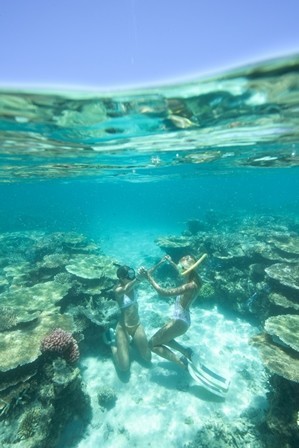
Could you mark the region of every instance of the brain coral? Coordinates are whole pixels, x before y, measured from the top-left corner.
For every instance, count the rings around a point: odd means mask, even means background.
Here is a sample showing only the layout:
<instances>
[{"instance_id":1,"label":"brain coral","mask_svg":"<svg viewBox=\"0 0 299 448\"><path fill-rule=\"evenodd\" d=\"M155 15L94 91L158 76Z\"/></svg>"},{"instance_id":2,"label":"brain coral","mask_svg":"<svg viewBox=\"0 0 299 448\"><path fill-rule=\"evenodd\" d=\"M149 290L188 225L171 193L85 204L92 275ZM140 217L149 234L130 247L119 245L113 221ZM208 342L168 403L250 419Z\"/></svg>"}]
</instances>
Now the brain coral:
<instances>
[{"instance_id":1,"label":"brain coral","mask_svg":"<svg viewBox=\"0 0 299 448\"><path fill-rule=\"evenodd\" d=\"M65 331L59 328L57 328L43 339L41 345L41 349L42 353L49 352L55 353L61 355L66 361L73 362L77 361L79 357L79 350L77 342L73 337L72 334Z\"/></svg>"}]
</instances>

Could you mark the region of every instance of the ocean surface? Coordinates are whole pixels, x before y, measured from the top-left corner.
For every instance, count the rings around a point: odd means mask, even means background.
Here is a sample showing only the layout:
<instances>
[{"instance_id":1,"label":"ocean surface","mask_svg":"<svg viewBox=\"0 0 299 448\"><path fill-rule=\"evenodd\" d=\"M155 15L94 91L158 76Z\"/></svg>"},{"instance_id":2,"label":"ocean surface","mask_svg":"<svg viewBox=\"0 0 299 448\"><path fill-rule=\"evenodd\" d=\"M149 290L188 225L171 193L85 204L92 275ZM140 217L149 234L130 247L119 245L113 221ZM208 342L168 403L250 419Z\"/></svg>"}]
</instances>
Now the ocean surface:
<instances>
[{"instance_id":1,"label":"ocean surface","mask_svg":"<svg viewBox=\"0 0 299 448\"><path fill-rule=\"evenodd\" d=\"M38 261L25 250L19 255L19 242L26 237L36 241L38 235L77 234L96 244L104 255L136 269L142 265L149 267L168 252L161 238L192 237L191 221L197 223L201 241L212 238L228 238L237 244L251 244L254 232L265 232L254 244L266 244L276 231L292 238L299 236L299 56L266 62L187 83L127 91L106 92L0 89L0 177L1 295L11 293L12 285L7 281L6 268L25 261L33 265ZM274 447L267 437L264 445L254 444L255 431L268 407L269 374L258 352L249 342L251 337L262 331L264 320L248 311L239 313L237 305L226 306L219 288L210 303L198 301L192 315L192 326L181 341L191 346L214 365L225 366L225 373L231 377L231 385L226 400L215 399L204 391L198 391L187 374L154 354L150 369L135 361L131 365L131 378L126 382L117 374L109 352L104 354L93 340L82 345L78 367L91 404L92 416L86 425L76 425L76 416L70 416L55 443L43 441L39 447L157 447L195 448L195 435L207 422L210 434L224 422L238 434L224 445L213 442L207 446ZM169 304L158 297L155 291L142 283L140 287L140 316L149 337L159 328L149 319L155 311L165 323L169 315ZM104 410L97 404L97 389L104 384L114 389L118 397L113 409ZM213 286L212 272L223 272L213 254L216 250L213 242L203 271L203 279ZM34 447L32 435L14 440L1 431L4 447ZM244 414L250 420L252 440L245 440ZM17 408L8 418L15 422L21 420L21 411ZM253 282L244 296L249 300L256 292ZM294 434L286 441L295 447ZM10 254L5 249L5 240L9 240ZM18 281L13 287L28 287ZM28 406L37 401L36 397L28 401ZM42 283L43 279L36 277L34 283Z\"/></svg>"}]
</instances>

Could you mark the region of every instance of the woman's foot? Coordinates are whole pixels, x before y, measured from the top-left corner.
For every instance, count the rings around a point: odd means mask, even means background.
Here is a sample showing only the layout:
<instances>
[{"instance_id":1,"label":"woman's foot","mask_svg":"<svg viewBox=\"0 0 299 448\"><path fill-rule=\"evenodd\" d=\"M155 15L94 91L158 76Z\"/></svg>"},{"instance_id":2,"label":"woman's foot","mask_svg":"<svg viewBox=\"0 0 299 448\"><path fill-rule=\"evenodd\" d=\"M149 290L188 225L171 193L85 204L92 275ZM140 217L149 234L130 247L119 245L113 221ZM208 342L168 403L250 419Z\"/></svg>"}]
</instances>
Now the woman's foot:
<instances>
[{"instance_id":1,"label":"woman's foot","mask_svg":"<svg viewBox=\"0 0 299 448\"><path fill-rule=\"evenodd\" d=\"M110 328L104 332L103 335L103 340L105 344L110 346L115 345L116 341L115 334L115 330L112 328Z\"/></svg>"},{"instance_id":2,"label":"woman's foot","mask_svg":"<svg viewBox=\"0 0 299 448\"><path fill-rule=\"evenodd\" d=\"M186 356L182 355L179 359L180 362L183 368L188 371L188 360Z\"/></svg>"},{"instance_id":3,"label":"woman's foot","mask_svg":"<svg viewBox=\"0 0 299 448\"><path fill-rule=\"evenodd\" d=\"M185 355L187 359L190 359L188 360L192 361L192 356L194 355L194 351L190 348L187 348L186 351L186 355Z\"/></svg>"}]
</instances>

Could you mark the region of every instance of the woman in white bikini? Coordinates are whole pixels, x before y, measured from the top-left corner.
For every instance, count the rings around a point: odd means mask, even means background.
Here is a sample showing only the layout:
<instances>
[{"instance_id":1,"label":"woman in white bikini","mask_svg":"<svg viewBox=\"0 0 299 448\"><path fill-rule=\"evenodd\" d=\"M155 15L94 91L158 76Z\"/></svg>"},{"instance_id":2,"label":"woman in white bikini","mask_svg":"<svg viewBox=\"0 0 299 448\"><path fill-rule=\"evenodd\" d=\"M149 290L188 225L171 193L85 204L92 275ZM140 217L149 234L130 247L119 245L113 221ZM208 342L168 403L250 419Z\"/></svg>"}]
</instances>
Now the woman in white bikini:
<instances>
[{"instance_id":1,"label":"woman in white bikini","mask_svg":"<svg viewBox=\"0 0 299 448\"><path fill-rule=\"evenodd\" d=\"M120 307L121 315L118 324L117 324L115 336L116 342L111 344L111 348L114 361L115 364L118 369L125 372L129 370L130 366L130 344L131 340L136 347L141 356L145 361L150 362L151 358L151 353L143 326L141 325L138 311L137 294L135 288L138 281L136 278L134 269L127 266L120 266L117 270L117 275L119 282L115 289L115 299Z\"/></svg>"},{"instance_id":2,"label":"woman in white bikini","mask_svg":"<svg viewBox=\"0 0 299 448\"><path fill-rule=\"evenodd\" d=\"M201 362L200 357L190 348L184 347L174 339L184 334L188 329L191 323L189 310L191 305L197 297L202 284L201 279L195 270L206 257L205 253L197 262L193 257L189 256L183 257L176 266L169 256L164 257L158 264L148 271L144 268L140 268L139 275L147 279L157 292L162 296L177 296L171 320L167 323L153 335L149 342L149 346L153 352L166 359L175 363L184 369L188 371L192 378L203 387L218 396L224 398L229 390L230 379L225 377L220 373L212 370ZM176 288L163 288L153 279L152 274L157 267L166 260L177 269L181 276L186 279L183 285ZM177 356L171 349L178 351L182 356Z\"/></svg>"},{"instance_id":3,"label":"woman in white bikini","mask_svg":"<svg viewBox=\"0 0 299 448\"><path fill-rule=\"evenodd\" d=\"M160 296L177 296L174 306L174 310L171 320L155 333L149 341L149 345L152 351L162 357L177 364L185 369L188 369L188 362L186 358L191 359L192 349L184 347L175 340L175 338L185 334L191 324L189 308L198 295L202 282L196 270L200 263L206 258L207 254L205 254L197 261L191 256L186 256L181 259L177 265L173 262L169 256L164 257L160 262L151 269L147 271L143 266L139 270L139 276L146 278ZM152 276L155 269L166 261L173 265L180 274L186 280L183 285L175 288L164 288L159 285ZM169 348L179 351L183 356L179 357Z\"/></svg>"}]
</instances>

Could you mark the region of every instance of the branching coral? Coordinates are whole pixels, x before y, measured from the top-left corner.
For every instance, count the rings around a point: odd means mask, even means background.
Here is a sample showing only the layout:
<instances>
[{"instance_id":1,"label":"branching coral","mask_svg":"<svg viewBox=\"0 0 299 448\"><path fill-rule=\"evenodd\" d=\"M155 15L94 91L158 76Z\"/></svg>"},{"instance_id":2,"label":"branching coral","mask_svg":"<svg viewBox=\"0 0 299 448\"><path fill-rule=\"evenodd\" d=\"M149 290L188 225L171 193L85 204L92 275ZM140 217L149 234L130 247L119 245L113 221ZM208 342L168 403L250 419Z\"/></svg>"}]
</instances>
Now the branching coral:
<instances>
[{"instance_id":1,"label":"branching coral","mask_svg":"<svg viewBox=\"0 0 299 448\"><path fill-rule=\"evenodd\" d=\"M51 353L55 353L62 356L66 360L69 362L74 362L78 360L79 356L79 350L77 342L71 334L59 328L57 328L51 333L42 340L41 347L41 351L44 353L50 352Z\"/></svg>"},{"instance_id":2,"label":"branching coral","mask_svg":"<svg viewBox=\"0 0 299 448\"><path fill-rule=\"evenodd\" d=\"M20 423L18 430L18 436L22 439L26 439L34 436L39 426L39 422L42 416L42 412L41 408L37 407L34 407L26 412L23 416Z\"/></svg>"}]
</instances>

